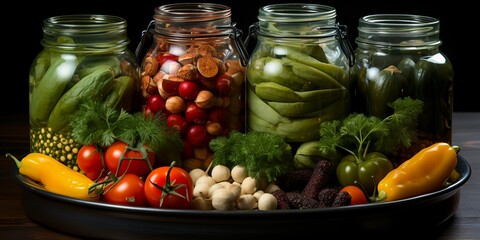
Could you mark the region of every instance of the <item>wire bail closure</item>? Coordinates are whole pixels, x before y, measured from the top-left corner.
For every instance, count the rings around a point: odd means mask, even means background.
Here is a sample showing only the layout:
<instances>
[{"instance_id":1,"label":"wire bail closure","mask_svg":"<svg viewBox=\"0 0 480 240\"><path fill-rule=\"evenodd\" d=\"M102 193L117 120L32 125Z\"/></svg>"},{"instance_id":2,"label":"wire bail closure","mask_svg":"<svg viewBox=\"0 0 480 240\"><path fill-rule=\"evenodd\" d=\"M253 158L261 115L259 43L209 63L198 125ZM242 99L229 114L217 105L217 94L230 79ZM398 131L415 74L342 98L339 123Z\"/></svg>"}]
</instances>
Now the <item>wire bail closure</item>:
<instances>
[{"instance_id":1,"label":"wire bail closure","mask_svg":"<svg viewBox=\"0 0 480 240\"><path fill-rule=\"evenodd\" d=\"M240 56L240 60L243 66L246 66L248 61L249 56L245 46L242 41L243 33L241 30L235 27L235 23L228 26L218 26L217 29L232 29L231 33L228 34L229 38L232 39L235 45L239 52ZM152 41L153 31L155 27L155 20L151 20L146 29L141 32L141 39L135 50L136 59L140 64L141 59L145 53L145 46L147 43ZM226 36L226 34L209 34L208 37L217 37ZM196 36L177 35L174 37L183 38L195 38Z\"/></svg>"},{"instance_id":2,"label":"wire bail closure","mask_svg":"<svg viewBox=\"0 0 480 240\"><path fill-rule=\"evenodd\" d=\"M141 38L139 43L136 48L135 53L137 63L140 63L141 61L141 57L143 57L144 53L144 49L146 42L147 41L151 41L152 37L152 33L150 32L154 29L155 21L153 20L151 20L148 25L146 29L141 32Z\"/></svg>"},{"instance_id":3,"label":"wire bail closure","mask_svg":"<svg viewBox=\"0 0 480 240\"><path fill-rule=\"evenodd\" d=\"M337 33L336 38L339 40L342 50L347 57L349 62L349 66L353 68L355 61L354 51L352 46L348 38L348 29L346 25L341 25L337 23L336 26Z\"/></svg>"}]
</instances>

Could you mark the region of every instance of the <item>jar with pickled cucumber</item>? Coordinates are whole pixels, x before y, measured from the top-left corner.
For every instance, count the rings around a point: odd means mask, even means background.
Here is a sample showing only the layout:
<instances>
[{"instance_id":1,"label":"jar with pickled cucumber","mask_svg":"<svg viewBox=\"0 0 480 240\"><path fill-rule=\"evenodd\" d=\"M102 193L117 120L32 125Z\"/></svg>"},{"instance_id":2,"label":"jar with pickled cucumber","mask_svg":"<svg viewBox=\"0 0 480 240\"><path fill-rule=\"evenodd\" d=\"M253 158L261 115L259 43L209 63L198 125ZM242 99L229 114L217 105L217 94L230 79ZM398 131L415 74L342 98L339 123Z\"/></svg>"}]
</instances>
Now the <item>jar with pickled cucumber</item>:
<instances>
[{"instance_id":1,"label":"jar with pickled cucumber","mask_svg":"<svg viewBox=\"0 0 480 240\"><path fill-rule=\"evenodd\" d=\"M30 134L30 152L37 152L46 154L58 160L72 169L79 170L76 161L76 154L81 146L72 138L72 127L70 123L75 113L86 98L113 108L134 111L139 109L140 91L138 66L133 52L128 49L127 24L124 18L108 15L66 15L51 17L44 20L43 35L41 42L43 49L36 56L31 66L29 77L29 112Z\"/></svg>"},{"instance_id":2,"label":"jar with pickled cucumber","mask_svg":"<svg viewBox=\"0 0 480 240\"><path fill-rule=\"evenodd\" d=\"M256 44L249 59L247 66L247 125L248 131L256 131L272 133L283 137L287 142L297 145L306 142L318 140L320 136L319 131L321 122L342 119L351 112L351 87L349 70L353 62L353 51L348 41L346 27L336 22L336 11L334 7L316 4L286 3L269 5L259 8L258 22L251 25L249 37L246 42L252 38L256 38Z\"/></svg>"},{"instance_id":3,"label":"jar with pickled cucumber","mask_svg":"<svg viewBox=\"0 0 480 240\"><path fill-rule=\"evenodd\" d=\"M393 158L399 161L407 159L420 150L437 142L444 142L451 143L452 138L453 84L453 70L451 62L439 49L442 42L439 37L440 27L439 20L433 17L407 14L377 14L365 16L359 19L358 34L356 38L357 48L355 52L356 63L352 70L352 77L355 81L356 89L355 110L371 116L383 118L391 114L393 110L388 104L399 98L409 97L423 101L423 107L418 120L418 137L409 148L402 147L395 151Z\"/></svg>"},{"instance_id":4,"label":"jar with pickled cucumber","mask_svg":"<svg viewBox=\"0 0 480 240\"><path fill-rule=\"evenodd\" d=\"M245 72L246 60L245 51L241 37L241 31L236 28L231 18L232 12L229 6L211 3L174 3L156 7L153 19L146 30L136 52L137 58L141 59L140 63L141 85L143 99L142 108L144 113L157 115L165 117L169 127L178 129L184 143L184 149L182 157L182 166L186 169L201 168L206 169L211 160L212 151L209 147L209 141L215 138L228 135L231 131L243 132L245 128ZM153 40L151 44L147 46L149 38Z\"/></svg>"}]
</instances>

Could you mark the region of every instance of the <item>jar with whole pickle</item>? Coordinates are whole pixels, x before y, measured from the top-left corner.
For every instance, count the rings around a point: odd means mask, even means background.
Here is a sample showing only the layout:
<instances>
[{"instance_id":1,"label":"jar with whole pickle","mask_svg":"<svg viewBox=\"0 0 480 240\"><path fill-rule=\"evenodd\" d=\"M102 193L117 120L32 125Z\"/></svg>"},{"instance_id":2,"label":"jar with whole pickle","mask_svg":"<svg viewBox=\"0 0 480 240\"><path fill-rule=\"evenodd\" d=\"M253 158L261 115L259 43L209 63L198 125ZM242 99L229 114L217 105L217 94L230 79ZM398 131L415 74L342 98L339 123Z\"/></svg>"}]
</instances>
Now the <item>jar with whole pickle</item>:
<instances>
[{"instance_id":1,"label":"jar with whole pickle","mask_svg":"<svg viewBox=\"0 0 480 240\"><path fill-rule=\"evenodd\" d=\"M79 171L76 161L76 156L81 145L73 139L71 122L80 105L88 99L112 108L133 111L140 106L138 102L140 95L138 67L134 53L127 48L129 41L126 30L127 24L124 18L108 15L66 15L50 17L44 20L42 45L43 49L36 56L31 66L29 78L29 112L30 134L30 151L47 154L73 169Z\"/></svg>"},{"instance_id":2,"label":"jar with whole pickle","mask_svg":"<svg viewBox=\"0 0 480 240\"><path fill-rule=\"evenodd\" d=\"M423 105L419 118L417 130L418 136L410 147L398 147L393 155L392 160L402 161L408 159L420 150L437 142L444 142L451 143L452 137L452 113L453 69L450 61L439 49L442 42L439 37L440 24L438 19L426 16L403 14L377 14L365 16L359 19L358 34L356 39L357 47L355 54L356 63L352 71L352 76L356 83L355 109L368 115L378 117L382 119L393 113L393 109L388 104L399 98L409 97L421 100Z\"/></svg>"},{"instance_id":3,"label":"jar with whole pickle","mask_svg":"<svg viewBox=\"0 0 480 240\"><path fill-rule=\"evenodd\" d=\"M353 51L347 37L347 31L346 27L336 22L336 9L330 6L315 4L284 3L264 6L259 9L258 22L251 25L249 37L256 37L257 42L251 54L247 68L247 125L248 131L256 131L272 133L282 136L287 142L297 145L319 139L320 124L325 121L341 119L350 113L351 98L349 70L353 62Z\"/></svg>"},{"instance_id":4,"label":"jar with whole pickle","mask_svg":"<svg viewBox=\"0 0 480 240\"><path fill-rule=\"evenodd\" d=\"M243 132L245 128L245 72L246 58L240 30L237 30L231 19L231 8L225 5L210 3L174 3L156 7L153 19L143 34L142 40L137 48L136 54L140 61L141 86L143 98L143 110L145 114L155 114L165 117L169 127L177 129L181 135L184 145L181 166L186 169L201 168L206 169L211 160L212 151L209 146L210 140L222 136L227 136L231 131ZM153 40L149 48L145 47L148 39Z\"/></svg>"}]
</instances>

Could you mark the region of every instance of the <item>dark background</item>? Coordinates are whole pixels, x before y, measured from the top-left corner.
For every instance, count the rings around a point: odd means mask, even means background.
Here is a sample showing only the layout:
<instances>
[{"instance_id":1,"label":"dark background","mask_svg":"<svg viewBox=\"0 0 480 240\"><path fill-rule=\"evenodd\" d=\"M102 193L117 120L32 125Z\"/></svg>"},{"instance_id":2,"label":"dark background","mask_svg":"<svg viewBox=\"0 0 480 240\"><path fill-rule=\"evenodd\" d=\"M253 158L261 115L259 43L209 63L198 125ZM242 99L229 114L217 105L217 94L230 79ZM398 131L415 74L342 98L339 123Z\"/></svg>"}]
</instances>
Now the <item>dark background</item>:
<instances>
[{"instance_id":1,"label":"dark background","mask_svg":"<svg viewBox=\"0 0 480 240\"><path fill-rule=\"evenodd\" d=\"M17 0L12 7L3 9L2 20L2 39L4 51L1 72L2 91L0 95L1 107L1 114L19 114L28 113L28 78L29 70L34 58L42 49L40 42L43 36L42 28L44 19L54 16L73 14L105 14L123 17L128 21L128 35L131 41L129 47L133 52L140 40L141 33L152 19L155 7L165 4L180 2L208 2L225 4L232 8L232 19L246 36L249 26L257 20L258 9L263 6L278 3L296 2L295 1L275 0L260 1L256 0L194 1L155 1L151 0L129 1L92 0L58 1L38 1L35 8L26 2ZM480 104L478 91L474 87L479 82L477 60L478 50L476 41L473 35L477 28L478 20L474 19L474 6L466 4L457 4L453 1L443 5L439 1L431 2L400 0L394 1L381 1L373 3L369 1L311 1L304 1L306 3L316 3L335 7L337 11L337 22L348 26L350 40L354 48L356 47L354 40L357 34L357 26L359 18L366 15L384 13L393 13L416 14L434 17L440 20L440 37L443 43L439 49L451 60L454 70L454 111L480 111ZM7 12L16 16L5 18ZM255 41L249 44L254 45Z\"/></svg>"}]
</instances>

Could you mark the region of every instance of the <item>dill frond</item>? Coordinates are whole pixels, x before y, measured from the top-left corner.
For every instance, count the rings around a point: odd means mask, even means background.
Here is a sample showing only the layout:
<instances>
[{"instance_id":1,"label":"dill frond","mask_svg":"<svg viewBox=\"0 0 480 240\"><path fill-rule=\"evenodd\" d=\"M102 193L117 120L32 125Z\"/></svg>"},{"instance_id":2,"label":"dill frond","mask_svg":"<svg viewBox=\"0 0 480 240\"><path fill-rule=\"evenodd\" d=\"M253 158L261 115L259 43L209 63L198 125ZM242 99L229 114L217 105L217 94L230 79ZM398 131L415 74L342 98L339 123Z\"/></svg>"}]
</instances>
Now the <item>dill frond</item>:
<instances>
[{"instance_id":1,"label":"dill frond","mask_svg":"<svg viewBox=\"0 0 480 240\"><path fill-rule=\"evenodd\" d=\"M214 165L220 164L225 165L231 168L236 165L241 165L245 167L249 175L258 179L264 179L270 182L274 181L279 176L285 173L291 169L292 159L291 147L284 141L282 137L272 134L260 132L249 132L247 133L233 132L227 137L218 137L210 141L210 147L214 153L213 161Z\"/></svg>"}]
</instances>

